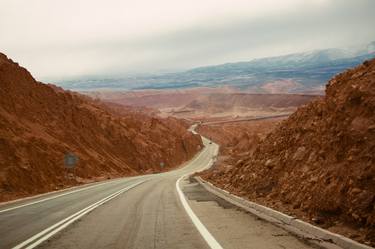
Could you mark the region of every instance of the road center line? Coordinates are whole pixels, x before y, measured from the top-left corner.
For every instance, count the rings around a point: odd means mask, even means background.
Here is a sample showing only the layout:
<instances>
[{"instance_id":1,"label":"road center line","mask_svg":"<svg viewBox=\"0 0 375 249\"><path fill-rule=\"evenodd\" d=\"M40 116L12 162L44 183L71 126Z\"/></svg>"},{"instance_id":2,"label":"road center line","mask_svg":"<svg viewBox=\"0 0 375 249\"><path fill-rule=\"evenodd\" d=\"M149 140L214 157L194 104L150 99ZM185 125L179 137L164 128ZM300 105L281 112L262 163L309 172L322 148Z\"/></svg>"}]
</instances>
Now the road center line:
<instances>
[{"instance_id":1,"label":"road center line","mask_svg":"<svg viewBox=\"0 0 375 249\"><path fill-rule=\"evenodd\" d=\"M111 182L106 182L97 184L90 186L82 188L68 192L57 195L50 197L45 198L40 200L28 203L13 207L1 210L0 209L0 213L1 213L13 210L24 207L40 203L54 199L64 196L68 195L82 191L86 190L103 185L108 184L115 182L116 181L109 181Z\"/></svg>"},{"instance_id":2,"label":"road center line","mask_svg":"<svg viewBox=\"0 0 375 249\"><path fill-rule=\"evenodd\" d=\"M40 232L14 247L14 249L27 248L29 249L34 248L57 233L65 228L72 223L103 204L111 200L121 194L143 183L148 180L143 180L129 186L125 187L114 193L113 193L106 197L83 209L53 225Z\"/></svg>"}]
</instances>

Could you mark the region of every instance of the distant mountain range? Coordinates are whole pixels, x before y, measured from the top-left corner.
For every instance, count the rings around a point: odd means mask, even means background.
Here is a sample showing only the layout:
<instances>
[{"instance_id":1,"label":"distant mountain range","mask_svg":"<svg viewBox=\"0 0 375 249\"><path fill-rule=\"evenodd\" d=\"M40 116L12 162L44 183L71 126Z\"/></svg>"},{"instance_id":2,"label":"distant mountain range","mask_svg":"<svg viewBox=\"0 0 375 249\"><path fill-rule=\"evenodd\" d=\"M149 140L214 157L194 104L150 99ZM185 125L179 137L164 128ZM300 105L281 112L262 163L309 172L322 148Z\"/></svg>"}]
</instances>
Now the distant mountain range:
<instances>
[{"instance_id":1,"label":"distant mountain range","mask_svg":"<svg viewBox=\"0 0 375 249\"><path fill-rule=\"evenodd\" d=\"M132 77L114 78L86 78L75 80L57 82L58 85L68 89L77 90L124 89L132 90L137 89L166 89L183 88L205 86L216 86L229 85L244 90L255 92L267 92L278 91L278 86L283 84L287 87L281 91L288 92L307 92L322 88L328 80L336 74L359 64L364 61L375 57L375 41L364 46L347 49L341 49L333 48L302 53L298 53L281 56L256 59L246 62L228 63L220 65L201 67L182 72Z\"/></svg>"}]
</instances>

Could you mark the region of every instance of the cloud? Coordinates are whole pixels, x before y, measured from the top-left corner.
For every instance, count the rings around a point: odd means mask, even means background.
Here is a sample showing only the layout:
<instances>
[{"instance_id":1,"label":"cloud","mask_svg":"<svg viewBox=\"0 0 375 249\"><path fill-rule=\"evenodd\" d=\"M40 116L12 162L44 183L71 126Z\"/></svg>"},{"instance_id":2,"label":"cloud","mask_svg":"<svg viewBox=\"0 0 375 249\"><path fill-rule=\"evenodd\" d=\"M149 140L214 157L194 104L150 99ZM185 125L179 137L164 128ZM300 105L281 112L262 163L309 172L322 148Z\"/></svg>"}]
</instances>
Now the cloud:
<instances>
[{"instance_id":1,"label":"cloud","mask_svg":"<svg viewBox=\"0 0 375 249\"><path fill-rule=\"evenodd\" d=\"M342 47L357 43L364 43L375 39L375 31L372 26L375 21L372 11L375 7L375 2L370 0L347 1L339 0L281 1L274 0L252 1L215 1L211 0L177 1L167 0L157 1L115 1L71 1L57 2L39 0L32 3L27 1L14 1L0 4L0 31L4 38L0 39L0 46L3 51L31 70L38 79L66 78L87 75L121 75L131 73L154 72L160 70L179 70L197 66L247 60L255 58L329 47Z\"/></svg>"}]
</instances>

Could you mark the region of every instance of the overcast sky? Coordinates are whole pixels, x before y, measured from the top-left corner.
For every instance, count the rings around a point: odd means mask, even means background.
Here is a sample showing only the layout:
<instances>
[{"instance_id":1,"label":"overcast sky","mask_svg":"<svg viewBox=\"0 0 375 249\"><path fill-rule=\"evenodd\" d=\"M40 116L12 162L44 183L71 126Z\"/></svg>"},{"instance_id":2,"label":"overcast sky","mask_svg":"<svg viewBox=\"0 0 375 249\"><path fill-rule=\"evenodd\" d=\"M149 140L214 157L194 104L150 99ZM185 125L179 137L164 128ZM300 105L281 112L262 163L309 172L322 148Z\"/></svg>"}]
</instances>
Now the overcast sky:
<instances>
[{"instance_id":1,"label":"overcast sky","mask_svg":"<svg viewBox=\"0 0 375 249\"><path fill-rule=\"evenodd\" d=\"M60 0L0 0L0 50L29 70L39 80L61 79L89 75L125 75L131 73L138 73L181 70L199 66L229 62L244 61L256 58L330 47L341 47L368 42L375 39L375 0L189 0Z\"/></svg>"}]
</instances>

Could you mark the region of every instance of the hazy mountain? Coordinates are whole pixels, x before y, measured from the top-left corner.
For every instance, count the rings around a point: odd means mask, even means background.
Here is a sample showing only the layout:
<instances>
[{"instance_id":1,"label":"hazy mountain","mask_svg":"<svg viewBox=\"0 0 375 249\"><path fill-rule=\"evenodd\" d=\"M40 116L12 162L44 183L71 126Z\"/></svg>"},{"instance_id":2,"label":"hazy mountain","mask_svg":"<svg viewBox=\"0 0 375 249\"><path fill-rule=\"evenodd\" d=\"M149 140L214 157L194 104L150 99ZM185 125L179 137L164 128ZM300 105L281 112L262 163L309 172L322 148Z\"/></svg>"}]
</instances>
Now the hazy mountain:
<instances>
[{"instance_id":1,"label":"hazy mountain","mask_svg":"<svg viewBox=\"0 0 375 249\"><path fill-rule=\"evenodd\" d=\"M363 46L341 49L336 48L312 51L303 53L298 53L281 56L256 59L246 62L228 63L220 65L201 67L178 73L159 74L134 77L112 78L100 78L100 77L58 82L59 85L65 88L77 90L105 89L157 89L180 88L203 86L231 85L243 89L248 89L252 91L259 92L266 91L263 84L277 82L274 84L280 84L285 81L292 82L294 87L286 91L292 92L300 92L309 91L325 85L326 81L336 74L348 68L354 67L364 61L375 57L375 41Z\"/></svg>"}]
</instances>

